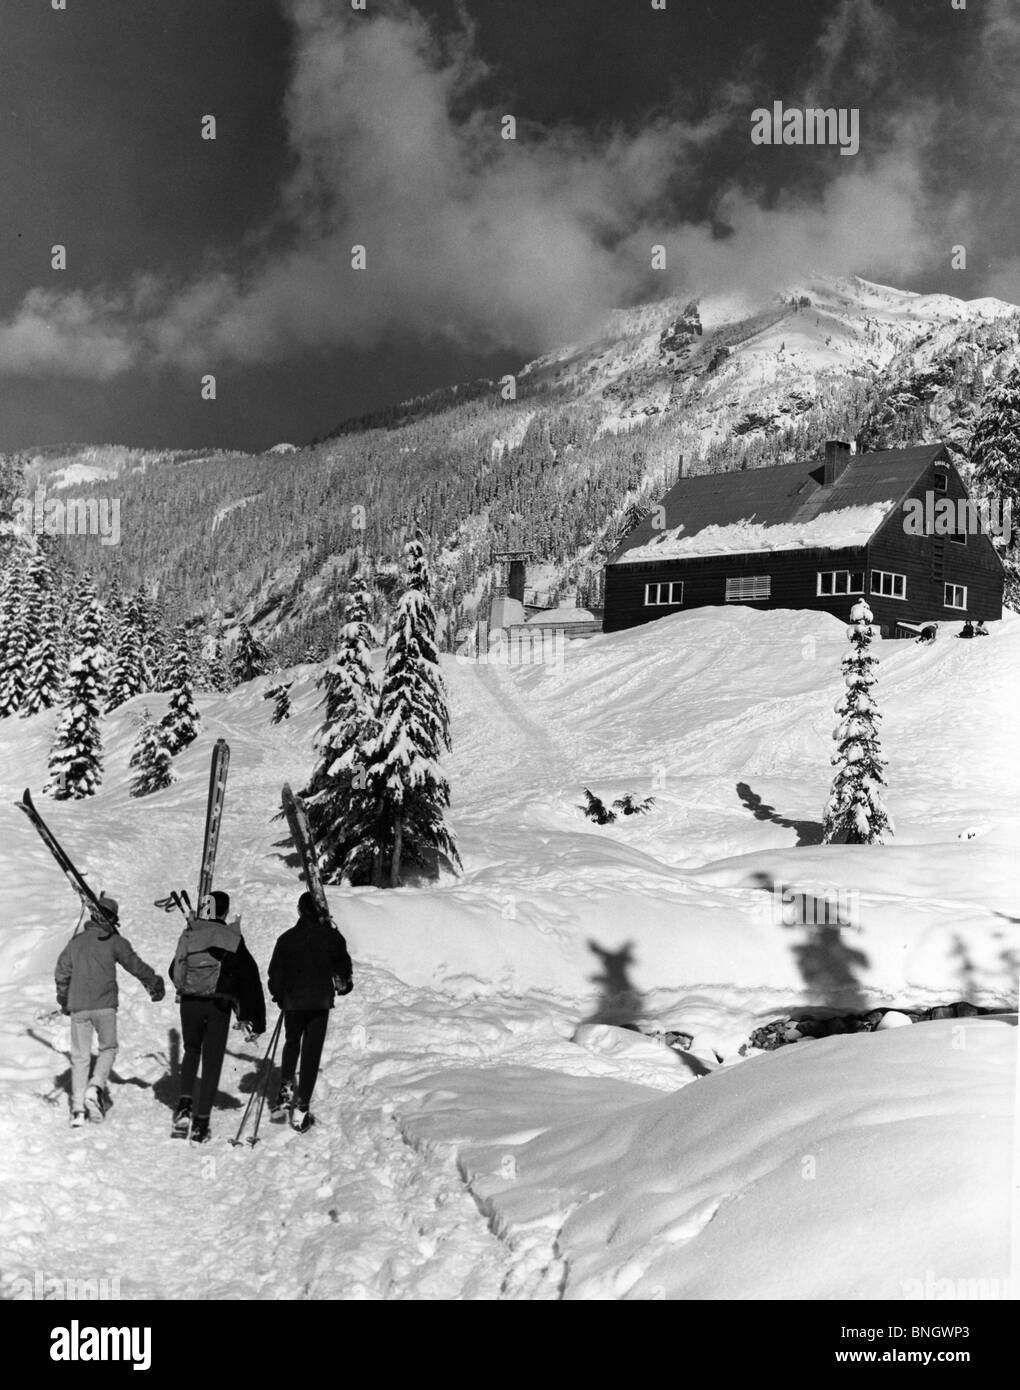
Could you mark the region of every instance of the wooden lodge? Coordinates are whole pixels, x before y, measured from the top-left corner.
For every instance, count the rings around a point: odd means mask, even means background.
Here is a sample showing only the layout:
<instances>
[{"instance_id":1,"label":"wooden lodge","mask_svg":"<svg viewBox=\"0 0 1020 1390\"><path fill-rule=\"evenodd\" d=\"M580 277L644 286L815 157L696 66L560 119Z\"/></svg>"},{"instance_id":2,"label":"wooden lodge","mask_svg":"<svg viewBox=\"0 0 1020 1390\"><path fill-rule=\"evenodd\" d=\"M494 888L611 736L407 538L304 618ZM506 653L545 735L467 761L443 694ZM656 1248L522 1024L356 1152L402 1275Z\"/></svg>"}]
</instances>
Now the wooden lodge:
<instances>
[{"instance_id":1,"label":"wooden lodge","mask_svg":"<svg viewBox=\"0 0 1020 1390\"><path fill-rule=\"evenodd\" d=\"M979 514L944 446L938 443L855 455L843 441L829 441L823 462L811 461L763 469L681 477L650 516L640 523L611 556L606 568L604 630L611 633L685 609L740 602L756 608L818 609L845 619L857 597L865 596L884 635L895 636L897 625L1001 618L1005 571L988 534L988 517Z\"/></svg>"}]
</instances>

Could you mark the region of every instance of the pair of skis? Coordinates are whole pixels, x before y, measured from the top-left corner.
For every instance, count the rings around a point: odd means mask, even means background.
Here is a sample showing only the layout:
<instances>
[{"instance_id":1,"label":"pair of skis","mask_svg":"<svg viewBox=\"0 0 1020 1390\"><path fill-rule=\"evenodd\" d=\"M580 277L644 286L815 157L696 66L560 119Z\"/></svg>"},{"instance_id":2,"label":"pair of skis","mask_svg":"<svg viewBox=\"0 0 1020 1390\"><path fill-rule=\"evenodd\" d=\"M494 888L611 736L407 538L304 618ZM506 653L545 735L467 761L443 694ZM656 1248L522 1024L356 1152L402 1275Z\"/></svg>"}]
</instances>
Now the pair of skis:
<instances>
[{"instance_id":1,"label":"pair of skis","mask_svg":"<svg viewBox=\"0 0 1020 1390\"><path fill-rule=\"evenodd\" d=\"M75 865L35 806L30 790L26 788L22 800L13 804L24 813L36 830L58 864L80 901L85 912L107 925L113 933L117 931L117 917L102 905L98 896Z\"/></svg>"},{"instance_id":2,"label":"pair of skis","mask_svg":"<svg viewBox=\"0 0 1020 1390\"><path fill-rule=\"evenodd\" d=\"M327 901L319 872L316 851L310 828L306 807L300 797L295 794L289 784L284 784L281 791L281 802L292 840L299 857L301 872L315 901L316 909L322 921L327 922L331 920ZM273 1032L255 1085L235 1136L230 1142L235 1148L242 1144L242 1135L254 1106L254 1122L251 1135L246 1141L252 1148L259 1142L258 1133L265 1106L283 1022L281 1011Z\"/></svg>"},{"instance_id":3,"label":"pair of skis","mask_svg":"<svg viewBox=\"0 0 1020 1390\"><path fill-rule=\"evenodd\" d=\"M199 915L209 915L212 910L211 895L230 755L229 745L221 738L216 744L213 752L198 894ZM34 804L30 789L26 789L21 800L13 803L25 815L36 830L78 897L84 910L116 931L118 919L102 905L99 897L74 863ZM157 904L168 911L176 907L186 914L191 905L186 893L172 893Z\"/></svg>"},{"instance_id":4,"label":"pair of skis","mask_svg":"<svg viewBox=\"0 0 1020 1390\"><path fill-rule=\"evenodd\" d=\"M197 894L197 912L193 912L192 903L186 890L173 890L163 898L156 900L154 905L169 913L176 909L187 917L211 918L214 914L212 890L230 761L230 747L222 737L216 741L212 754L204 833Z\"/></svg>"}]
</instances>

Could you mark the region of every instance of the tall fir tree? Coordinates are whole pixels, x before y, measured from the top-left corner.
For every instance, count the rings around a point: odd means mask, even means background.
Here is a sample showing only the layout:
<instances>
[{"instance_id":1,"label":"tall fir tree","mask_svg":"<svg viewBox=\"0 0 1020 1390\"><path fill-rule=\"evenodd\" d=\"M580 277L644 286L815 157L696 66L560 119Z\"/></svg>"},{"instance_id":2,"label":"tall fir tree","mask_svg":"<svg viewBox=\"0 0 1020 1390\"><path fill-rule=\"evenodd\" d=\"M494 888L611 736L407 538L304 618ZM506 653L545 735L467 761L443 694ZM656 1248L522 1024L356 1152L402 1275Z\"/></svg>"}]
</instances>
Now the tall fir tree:
<instances>
[{"instance_id":1,"label":"tall fir tree","mask_svg":"<svg viewBox=\"0 0 1020 1390\"><path fill-rule=\"evenodd\" d=\"M147 708L142 711L139 721L139 732L131 754L129 765L137 771L129 792L134 797L141 797L169 787L178 779L172 765L172 755L166 729L152 718Z\"/></svg>"},{"instance_id":2,"label":"tall fir tree","mask_svg":"<svg viewBox=\"0 0 1020 1390\"><path fill-rule=\"evenodd\" d=\"M59 593L45 545L41 541L36 544L26 575L25 617L28 634L28 649L25 681L19 711L24 717L52 707L58 702L64 678L63 615L60 605Z\"/></svg>"},{"instance_id":3,"label":"tall fir tree","mask_svg":"<svg viewBox=\"0 0 1020 1390\"><path fill-rule=\"evenodd\" d=\"M229 664L225 656L221 629L218 628L206 638L201 665L202 669L201 680L202 688L217 693L226 693L235 687Z\"/></svg>"},{"instance_id":4,"label":"tall fir tree","mask_svg":"<svg viewBox=\"0 0 1020 1390\"><path fill-rule=\"evenodd\" d=\"M990 513L1003 519L1002 539L997 548L1005 568L1005 603L1015 611L1020 611L1020 543L1010 521L1014 511L1020 519L1020 367L1016 367L986 394L970 442L970 456L974 471L975 490L981 498L993 504Z\"/></svg>"},{"instance_id":5,"label":"tall fir tree","mask_svg":"<svg viewBox=\"0 0 1020 1390\"><path fill-rule=\"evenodd\" d=\"M453 837L443 816L450 803L449 785L438 766L442 752L450 748L449 715L436 645L436 615L430 598L431 582L422 533L418 530L404 550L404 589L395 611L388 640L379 700L379 732L372 748L361 807L369 813L368 828L390 886L400 886L406 864L413 864L430 876L460 862Z\"/></svg>"},{"instance_id":6,"label":"tall fir tree","mask_svg":"<svg viewBox=\"0 0 1020 1390\"><path fill-rule=\"evenodd\" d=\"M94 794L102 779L102 743L100 729L100 714L104 704L108 657L104 641L106 626L105 612L96 595L91 575L86 573L78 586L75 597L76 620L72 650L49 761L49 780L43 790L56 799L81 799Z\"/></svg>"},{"instance_id":7,"label":"tall fir tree","mask_svg":"<svg viewBox=\"0 0 1020 1390\"><path fill-rule=\"evenodd\" d=\"M367 773L378 732L377 702L378 687L371 663L371 652L376 640L369 621L369 597L363 586L350 593L336 655L318 682L323 692L323 721L316 736L317 763L304 794L319 856L320 868L325 882L371 882L375 857L371 814L372 800Z\"/></svg>"},{"instance_id":8,"label":"tall fir tree","mask_svg":"<svg viewBox=\"0 0 1020 1390\"><path fill-rule=\"evenodd\" d=\"M880 716L873 699L876 660L870 653L873 616L869 606L862 600L853 605L847 631L852 650L841 660L846 692L835 705L835 712L842 717L833 734L837 749L831 760L836 772L824 814L823 843L882 844L884 833L894 830L881 798L885 783L877 726Z\"/></svg>"},{"instance_id":9,"label":"tall fir tree","mask_svg":"<svg viewBox=\"0 0 1020 1390\"><path fill-rule=\"evenodd\" d=\"M29 656L28 604L26 576L26 547L19 545L11 550L0 574L0 718L17 714L21 707L25 689Z\"/></svg>"},{"instance_id":10,"label":"tall fir tree","mask_svg":"<svg viewBox=\"0 0 1020 1390\"><path fill-rule=\"evenodd\" d=\"M241 623L236 648L231 665L231 671L235 681L241 683L248 681L271 670L273 665L272 657L268 649L252 631L248 624Z\"/></svg>"},{"instance_id":11,"label":"tall fir tree","mask_svg":"<svg viewBox=\"0 0 1020 1390\"><path fill-rule=\"evenodd\" d=\"M171 695L167 711L161 722L171 754L175 756L194 741L200 728L201 717L194 699L194 662L189 635L182 625L177 631L167 657L167 680Z\"/></svg>"},{"instance_id":12,"label":"tall fir tree","mask_svg":"<svg viewBox=\"0 0 1020 1390\"><path fill-rule=\"evenodd\" d=\"M152 680L147 657L147 611L144 593L136 590L124 606L119 631L119 637L110 677L107 709L112 710L151 688Z\"/></svg>"}]
</instances>

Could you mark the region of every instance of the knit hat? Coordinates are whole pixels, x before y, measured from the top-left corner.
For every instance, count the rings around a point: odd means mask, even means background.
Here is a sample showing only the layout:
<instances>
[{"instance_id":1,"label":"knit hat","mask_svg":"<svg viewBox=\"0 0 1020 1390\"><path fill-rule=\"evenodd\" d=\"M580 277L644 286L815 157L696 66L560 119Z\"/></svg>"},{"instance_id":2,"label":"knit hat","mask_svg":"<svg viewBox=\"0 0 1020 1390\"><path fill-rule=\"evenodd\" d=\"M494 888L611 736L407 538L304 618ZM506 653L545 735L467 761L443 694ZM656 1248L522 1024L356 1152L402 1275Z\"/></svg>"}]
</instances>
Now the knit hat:
<instances>
[{"instance_id":1,"label":"knit hat","mask_svg":"<svg viewBox=\"0 0 1020 1390\"><path fill-rule=\"evenodd\" d=\"M99 905L107 914L111 915L115 918L119 918L119 903L113 898L105 893L101 893L99 897Z\"/></svg>"}]
</instances>

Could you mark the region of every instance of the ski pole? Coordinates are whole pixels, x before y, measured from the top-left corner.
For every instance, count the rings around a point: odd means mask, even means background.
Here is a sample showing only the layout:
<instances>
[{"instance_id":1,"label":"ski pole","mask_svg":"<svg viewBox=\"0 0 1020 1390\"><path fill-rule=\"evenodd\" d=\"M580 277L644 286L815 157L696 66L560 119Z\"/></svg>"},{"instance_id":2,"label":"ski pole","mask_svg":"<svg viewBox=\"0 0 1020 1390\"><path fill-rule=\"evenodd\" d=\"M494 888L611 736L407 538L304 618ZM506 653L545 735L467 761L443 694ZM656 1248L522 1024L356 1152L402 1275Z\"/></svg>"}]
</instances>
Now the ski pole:
<instances>
[{"instance_id":1,"label":"ski pole","mask_svg":"<svg viewBox=\"0 0 1020 1390\"><path fill-rule=\"evenodd\" d=\"M257 1096L263 1088L263 1082L267 1081L272 1068L272 1063L282 1023L283 1017L281 1013L273 1032L267 1052L263 1062L264 1069L251 1093L235 1138L230 1141L233 1146L238 1146L241 1142L241 1135L247 1122L253 1104Z\"/></svg>"},{"instance_id":2,"label":"ski pole","mask_svg":"<svg viewBox=\"0 0 1020 1390\"><path fill-rule=\"evenodd\" d=\"M283 1020L282 1011L277 1022L270 1048L267 1067L264 1074L262 1090L254 1121L252 1136L248 1141L250 1146L254 1148L258 1141L258 1132L267 1094Z\"/></svg>"}]
</instances>

